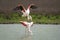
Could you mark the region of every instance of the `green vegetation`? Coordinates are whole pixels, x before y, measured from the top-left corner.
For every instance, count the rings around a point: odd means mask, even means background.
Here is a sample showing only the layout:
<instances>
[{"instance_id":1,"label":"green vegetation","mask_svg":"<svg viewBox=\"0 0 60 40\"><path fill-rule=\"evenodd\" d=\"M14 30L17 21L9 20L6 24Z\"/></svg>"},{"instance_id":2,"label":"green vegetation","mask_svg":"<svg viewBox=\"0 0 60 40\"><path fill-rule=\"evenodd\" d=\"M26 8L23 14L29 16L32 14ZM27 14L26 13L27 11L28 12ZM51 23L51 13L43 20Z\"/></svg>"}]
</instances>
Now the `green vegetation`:
<instances>
[{"instance_id":1,"label":"green vegetation","mask_svg":"<svg viewBox=\"0 0 60 40\"><path fill-rule=\"evenodd\" d=\"M30 15L32 16L33 20L34 23L43 24L60 24L60 15L56 15L48 14L49 15L45 14L35 13L36 14L32 13ZM0 23L21 23L18 21L25 20L27 19L20 16L22 15L18 13L12 13L8 15L7 15L0 13Z\"/></svg>"}]
</instances>

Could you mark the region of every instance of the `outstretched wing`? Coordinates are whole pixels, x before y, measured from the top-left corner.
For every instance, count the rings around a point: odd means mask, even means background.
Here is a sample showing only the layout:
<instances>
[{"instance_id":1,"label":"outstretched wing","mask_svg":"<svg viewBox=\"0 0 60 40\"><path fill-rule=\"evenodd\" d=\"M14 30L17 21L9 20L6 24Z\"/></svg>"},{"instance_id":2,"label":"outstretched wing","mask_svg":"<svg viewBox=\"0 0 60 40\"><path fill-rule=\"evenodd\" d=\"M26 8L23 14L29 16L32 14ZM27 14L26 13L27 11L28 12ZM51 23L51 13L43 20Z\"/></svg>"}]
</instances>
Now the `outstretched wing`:
<instances>
[{"instance_id":1,"label":"outstretched wing","mask_svg":"<svg viewBox=\"0 0 60 40\"><path fill-rule=\"evenodd\" d=\"M15 8L13 9L16 10L21 10L21 11L25 9L23 6L24 5L17 4L19 5Z\"/></svg>"},{"instance_id":2,"label":"outstretched wing","mask_svg":"<svg viewBox=\"0 0 60 40\"><path fill-rule=\"evenodd\" d=\"M21 6L17 6L17 7L13 9L15 10L23 10L23 7Z\"/></svg>"},{"instance_id":3,"label":"outstretched wing","mask_svg":"<svg viewBox=\"0 0 60 40\"><path fill-rule=\"evenodd\" d=\"M31 4L27 7L34 9L38 8L37 7L36 5L32 4Z\"/></svg>"},{"instance_id":4,"label":"outstretched wing","mask_svg":"<svg viewBox=\"0 0 60 40\"><path fill-rule=\"evenodd\" d=\"M31 6L30 8L34 9L38 8L36 6Z\"/></svg>"}]
</instances>

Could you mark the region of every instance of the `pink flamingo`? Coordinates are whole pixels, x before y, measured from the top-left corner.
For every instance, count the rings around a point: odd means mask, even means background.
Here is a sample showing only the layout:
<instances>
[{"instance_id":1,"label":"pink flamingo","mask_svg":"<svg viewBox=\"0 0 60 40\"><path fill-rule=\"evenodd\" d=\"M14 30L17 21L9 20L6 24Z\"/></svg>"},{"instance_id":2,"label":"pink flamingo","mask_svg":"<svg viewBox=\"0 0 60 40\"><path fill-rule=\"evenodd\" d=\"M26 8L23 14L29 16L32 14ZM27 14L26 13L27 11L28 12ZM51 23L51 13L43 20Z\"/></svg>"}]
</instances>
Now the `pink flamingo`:
<instances>
[{"instance_id":1,"label":"pink flamingo","mask_svg":"<svg viewBox=\"0 0 60 40\"><path fill-rule=\"evenodd\" d=\"M32 30L31 32L30 28L33 24L33 22L21 21L20 21L22 25L26 27L28 30L27 30L32 36Z\"/></svg>"},{"instance_id":2,"label":"pink flamingo","mask_svg":"<svg viewBox=\"0 0 60 40\"><path fill-rule=\"evenodd\" d=\"M27 9L25 9L23 5L19 3L17 7L13 9L16 10L22 10L20 11L24 14L21 16L26 17L27 17L28 21L29 19L32 20L32 17L28 14L30 14L30 8L34 9L37 8L34 4L29 4Z\"/></svg>"}]
</instances>

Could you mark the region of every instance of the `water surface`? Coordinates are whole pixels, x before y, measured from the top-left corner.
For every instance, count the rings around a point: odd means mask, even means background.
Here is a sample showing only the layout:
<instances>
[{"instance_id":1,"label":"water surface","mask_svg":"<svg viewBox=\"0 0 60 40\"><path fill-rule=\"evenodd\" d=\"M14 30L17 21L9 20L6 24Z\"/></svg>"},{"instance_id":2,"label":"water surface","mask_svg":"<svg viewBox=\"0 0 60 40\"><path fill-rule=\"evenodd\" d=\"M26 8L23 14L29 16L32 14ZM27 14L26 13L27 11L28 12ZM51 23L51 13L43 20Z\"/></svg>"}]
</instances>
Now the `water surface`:
<instances>
[{"instance_id":1,"label":"water surface","mask_svg":"<svg viewBox=\"0 0 60 40\"><path fill-rule=\"evenodd\" d=\"M27 33L25 33L25 29L26 30L24 26L20 24L0 24L0 40L60 40L60 25L51 25L39 24L34 24L32 28L31 26L31 30L33 31L33 35L27 35Z\"/></svg>"}]
</instances>

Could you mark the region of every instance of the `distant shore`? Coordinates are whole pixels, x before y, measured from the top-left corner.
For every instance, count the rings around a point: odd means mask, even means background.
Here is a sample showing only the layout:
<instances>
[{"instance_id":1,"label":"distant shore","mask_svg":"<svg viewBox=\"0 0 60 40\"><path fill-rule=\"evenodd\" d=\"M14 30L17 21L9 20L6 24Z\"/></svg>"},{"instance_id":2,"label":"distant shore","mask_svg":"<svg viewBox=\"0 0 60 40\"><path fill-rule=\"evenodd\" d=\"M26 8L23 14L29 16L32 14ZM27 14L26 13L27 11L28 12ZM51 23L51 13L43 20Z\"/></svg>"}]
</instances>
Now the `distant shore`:
<instances>
[{"instance_id":1,"label":"distant shore","mask_svg":"<svg viewBox=\"0 0 60 40\"><path fill-rule=\"evenodd\" d=\"M51 24L56 25L60 25L60 23L33 23L36 24ZM11 22L9 23L0 23L1 24L22 24L20 23Z\"/></svg>"},{"instance_id":2,"label":"distant shore","mask_svg":"<svg viewBox=\"0 0 60 40\"><path fill-rule=\"evenodd\" d=\"M35 13L37 14L34 13L29 14L32 16L34 24L60 24L60 15L58 14L59 15L53 14L45 14ZM21 21L25 21L28 20L24 17L21 17L21 14L17 13L12 13L8 15L6 15L2 13L0 13L0 24L19 24L21 23L19 21L23 20Z\"/></svg>"}]
</instances>

